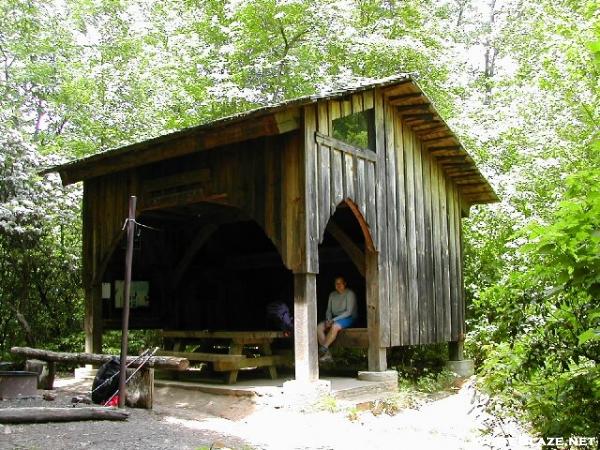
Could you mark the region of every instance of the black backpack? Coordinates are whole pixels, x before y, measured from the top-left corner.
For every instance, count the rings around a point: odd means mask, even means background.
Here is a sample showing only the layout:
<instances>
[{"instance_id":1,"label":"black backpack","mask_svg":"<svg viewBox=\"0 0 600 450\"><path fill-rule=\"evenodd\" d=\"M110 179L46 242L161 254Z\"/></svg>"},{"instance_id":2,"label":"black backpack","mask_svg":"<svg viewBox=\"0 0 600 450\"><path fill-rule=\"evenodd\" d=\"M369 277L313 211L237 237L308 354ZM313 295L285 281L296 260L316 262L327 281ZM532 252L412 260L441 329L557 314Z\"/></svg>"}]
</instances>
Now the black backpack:
<instances>
[{"instance_id":1,"label":"black backpack","mask_svg":"<svg viewBox=\"0 0 600 450\"><path fill-rule=\"evenodd\" d=\"M93 402L97 404L103 404L118 390L119 384L120 361L118 357L113 357L100 367L93 381L91 398Z\"/></svg>"}]
</instances>

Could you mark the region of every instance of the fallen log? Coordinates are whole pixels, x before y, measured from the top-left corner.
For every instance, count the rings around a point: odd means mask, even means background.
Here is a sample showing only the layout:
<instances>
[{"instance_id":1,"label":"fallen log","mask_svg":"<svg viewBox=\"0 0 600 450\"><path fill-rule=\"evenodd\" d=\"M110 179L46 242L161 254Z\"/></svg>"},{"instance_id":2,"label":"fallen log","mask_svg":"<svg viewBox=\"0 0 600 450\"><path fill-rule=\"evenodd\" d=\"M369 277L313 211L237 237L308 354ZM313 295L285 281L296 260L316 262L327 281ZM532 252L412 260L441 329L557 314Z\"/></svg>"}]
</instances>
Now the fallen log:
<instances>
[{"instance_id":1,"label":"fallen log","mask_svg":"<svg viewBox=\"0 0 600 450\"><path fill-rule=\"evenodd\" d=\"M63 422L75 421L98 420L125 420L129 417L129 412L110 407L96 407L74 408L73 407L61 408L28 407L24 408L6 408L0 409L0 423L9 423L13 424L26 423Z\"/></svg>"},{"instance_id":2,"label":"fallen log","mask_svg":"<svg viewBox=\"0 0 600 450\"><path fill-rule=\"evenodd\" d=\"M113 355L87 353L78 353L56 352L46 350L27 347L12 347L10 352L16 355L20 355L25 357L48 361L48 362L67 363L90 364L103 364L111 359ZM146 367L173 370L186 370L189 366L189 360L185 358L162 356L154 356L149 359L145 365ZM131 368L139 367L147 358L137 358L134 356L127 356L127 362Z\"/></svg>"}]
</instances>

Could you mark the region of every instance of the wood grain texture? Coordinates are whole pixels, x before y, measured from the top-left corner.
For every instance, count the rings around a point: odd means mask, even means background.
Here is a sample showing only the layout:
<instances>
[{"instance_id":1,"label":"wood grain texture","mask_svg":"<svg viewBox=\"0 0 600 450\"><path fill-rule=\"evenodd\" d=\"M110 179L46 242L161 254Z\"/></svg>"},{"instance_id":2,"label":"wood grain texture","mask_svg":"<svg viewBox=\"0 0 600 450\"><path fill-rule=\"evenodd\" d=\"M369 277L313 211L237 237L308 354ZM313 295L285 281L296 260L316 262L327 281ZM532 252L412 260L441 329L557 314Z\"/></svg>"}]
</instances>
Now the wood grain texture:
<instances>
[{"instance_id":1,"label":"wood grain texture","mask_svg":"<svg viewBox=\"0 0 600 450\"><path fill-rule=\"evenodd\" d=\"M397 209L398 251L398 285L399 307L400 345L406 345L410 343L410 309L409 305L407 280L408 274L407 264L408 260L407 245L407 227L406 204L406 189L404 151L404 137L402 123L399 117L394 116L394 141L396 161L397 193Z\"/></svg>"},{"instance_id":2,"label":"wood grain texture","mask_svg":"<svg viewBox=\"0 0 600 450\"><path fill-rule=\"evenodd\" d=\"M415 194L414 145L414 136L406 124L403 124L403 141L406 194L406 210L405 214L407 227L407 292L409 311L410 329L409 344L419 344L419 329L420 325L419 316L419 308L418 265L416 227Z\"/></svg>"},{"instance_id":3,"label":"wood grain texture","mask_svg":"<svg viewBox=\"0 0 600 450\"><path fill-rule=\"evenodd\" d=\"M400 285L398 237L399 231L398 227L397 190L396 151L394 128L395 119L394 110L384 102L385 157L386 163L385 167L386 173L386 195L387 213L386 220L388 251L388 260L389 300L390 308L389 312L390 334L390 342L392 346L396 346L400 345L400 316L401 290Z\"/></svg>"},{"instance_id":4,"label":"wood grain texture","mask_svg":"<svg viewBox=\"0 0 600 450\"><path fill-rule=\"evenodd\" d=\"M413 140L413 151L414 157L413 161L414 167L415 201L415 218L417 265L418 295L419 323L419 343L427 343L429 340L428 313L426 306L427 285L426 270L425 243L425 237L426 233L425 228L424 195L423 179L422 158L419 140Z\"/></svg>"},{"instance_id":5,"label":"wood grain texture","mask_svg":"<svg viewBox=\"0 0 600 450\"><path fill-rule=\"evenodd\" d=\"M456 216L456 208L454 191L455 189L454 184L448 183L446 192L448 213L449 249L450 275L450 292L451 322L451 341L457 341L460 330L459 315L459 299L458 282L459 278L458 269L457 249L456 247L457 241Z\"/></svg>"},{"instance_id":6,"label":"wood grain texture","mask_svg":"<svg viewBox=\"0 0 600 450\"><path fill-rule=\"evenodd\" d=\"M390 314L389 255L387 228L387 202L386 191L387 187L386 178L386 161L384 113L383 93L379 90L375 90L374 96L375 130L376 153L378 158L376 169L376 207L378 236L379 264L379 316L378 314L380 337L380 345L384 347L390 346L390 324L389 320Z\"/></svg>"},{"instance_id":7,"label":"wood grain texture","mask_svg":"<svg viewBox=\"0 0 600 450\"><path fill-rule=\"evenodd\" d=\"M304 186L303 198L305 203L304 207L305 213L305 233L304 237L305 257L305 271L309 273L319 273L318 251L319 235L319 205L318 192L317 145L314 138L317 126L316 108L310 104L304 111L303 170L302 169Z\"/></svg>"},{"instance_id":8,"label":"wood grain texture","mask_svg":"<svg viewBox=\"0 0 600 450\"><path fill-rule=\"evenodd\" d=\"M442 270L442 247L441 234L439 177L440 173L439 165L436 161L432 159L431 164L431 183L432 217L432 235L434 274L434 307L435 327L434 342L444 342L444 320L445 316L444 311L443 281Z\"/></svg>"},{"instance_id":9,"label":"wood grain texture","mask_svg":"<svg viewBox=\"0 0 600 450\"><path fill-rule=\"evenodd\" d=\"M331 215L330 205L331 191L330 183L331 181L330 166L331 168L330 156L331 152L330 147L323 143L317 141L318 149L318 188L319 210L319 241L322 242L326 225ZM319 133L323 135L328 135L330 124L328 113L328 104L325 102L319 102L317 105L317 128Z\"/></svg>"},{"instance_id":10,"label":"wood grain texture","mask_svg":"<svg viewBox=\"0 0 600 450\"><path fill-rule=\"evenodd\" d=\"M427 336L427 343L434 343L436 330L435 311L435 297L434 284L435 286L432 232L432 191L431 168L431 159L427 152L421 149L422 161L424 220L424 271L426 283L425 286L425 294L421 302L424 314L427 318L426 325L428 331Z\"/></svg>"}]
</instances>

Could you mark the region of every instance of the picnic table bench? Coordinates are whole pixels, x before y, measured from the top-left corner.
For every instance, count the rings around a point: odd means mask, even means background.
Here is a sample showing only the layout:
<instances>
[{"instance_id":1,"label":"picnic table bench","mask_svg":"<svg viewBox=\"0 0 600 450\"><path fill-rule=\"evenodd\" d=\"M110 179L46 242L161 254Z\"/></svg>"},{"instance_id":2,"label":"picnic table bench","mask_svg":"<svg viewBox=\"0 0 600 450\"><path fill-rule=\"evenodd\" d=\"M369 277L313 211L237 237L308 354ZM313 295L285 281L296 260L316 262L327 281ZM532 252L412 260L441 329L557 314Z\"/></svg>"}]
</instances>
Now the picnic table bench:
<instances>
[{"instance_id":1,"label":"picnic table bench","mask_svg":"<svg viewBox=\"0 0 600 450\"><path fill-rule=\"evenodd\" d=\"M165 349L158 352L158 355L185 358L191 361L211 363L215 372L225 372L225 382L230 385L236 382L239 370L245 368L256 368L263 367L267 369L269 374L272 379L278 378L276 366L284 364L287 359L284 355L273 355L271 345L274 339L289 338L289 334L278 331L211 331L207 330L195 331L163 330L162 335ZM259 356L247 356L244 352L244 346L253 346L258 348ZM228 347L228 354L219 353L211 346L206 344L218 342L221 347ZM187 345L203 346L205 351L186 351Z\"/></svg>"}]
</instances>

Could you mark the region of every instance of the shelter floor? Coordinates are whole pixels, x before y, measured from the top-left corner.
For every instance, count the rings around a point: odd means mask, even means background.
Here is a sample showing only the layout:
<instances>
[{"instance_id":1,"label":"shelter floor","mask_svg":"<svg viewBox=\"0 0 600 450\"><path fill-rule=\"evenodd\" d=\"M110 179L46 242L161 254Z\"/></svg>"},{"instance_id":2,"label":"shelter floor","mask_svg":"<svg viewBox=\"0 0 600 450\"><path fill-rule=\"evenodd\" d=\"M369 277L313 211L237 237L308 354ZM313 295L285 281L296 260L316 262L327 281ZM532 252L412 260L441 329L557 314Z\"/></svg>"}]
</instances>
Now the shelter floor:
<instances>
[{"instance_id":1,"label":"shelter floor","mask_svg":"<svg viewBox=\"0 0 600 450\"><path fill-rule=\"evenodd\" d=\"M210 394L253 397L276 396L283 394L283 383L293 379L293 377L281 377L273 380L268 378L240 380L234 385L222 385L213 383L197 381L183 381L155 379L155 387L162 389L182 389L202 392ZM347 377L320 377L321 380L331 381L331 396L341 399L353 400L364 396L395 391L386 382L365 381Z\"/></svg>"}]
</instances>

